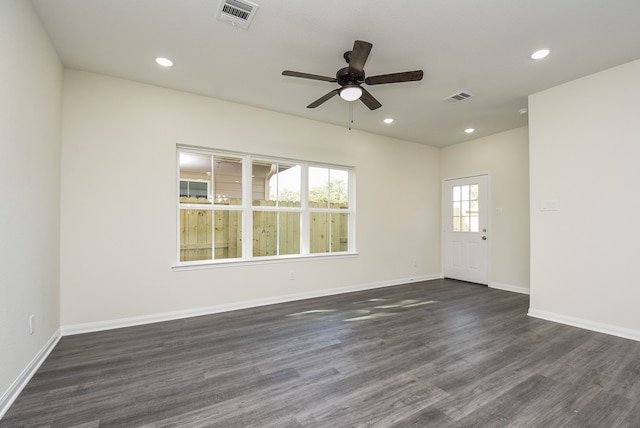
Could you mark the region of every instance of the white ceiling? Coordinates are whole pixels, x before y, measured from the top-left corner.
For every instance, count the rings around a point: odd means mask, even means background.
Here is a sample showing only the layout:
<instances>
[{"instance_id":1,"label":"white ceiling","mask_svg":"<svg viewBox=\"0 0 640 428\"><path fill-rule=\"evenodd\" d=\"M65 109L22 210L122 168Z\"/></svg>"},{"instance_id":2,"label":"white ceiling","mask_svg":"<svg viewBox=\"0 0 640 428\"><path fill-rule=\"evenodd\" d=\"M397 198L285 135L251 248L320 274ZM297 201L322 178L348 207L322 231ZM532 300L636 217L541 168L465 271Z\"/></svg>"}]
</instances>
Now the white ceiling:
<instances>
[{"instance_id":1,"label":"white ceiling","mask_svg":"<svg viewBox=\"0 0 640 428\"><path fill-rule=\"evenodd\" d=\"M346 66L342 55L358 39L373 42L373 49L365 66L367 76L420 69L426 72L423 81L366 87L384 105L372 112L360 102L353 103L353 128L424 144L443 146L526 125L528 118L517 111L527 106L527 95L640 58L640 0L330 0L312 1L292 0L251 0L260 6L248 30L215 19L220 0L32 0L35 8L65 67L95 72L231 101L347 127L350 104L336 96L314 110L305 106L338 86L334 83L281 76L285 69L333 77L338 69ZM441 100L460 91L471 92L475 97L455 105ZM552 49L551 56L537 62L528 58L531 52L543 46ZM176 64L167 70L154 63L154 57L167 56ZM390 126L381 121L386 117L396 118ZM469 126L477 129L469 136L463 130Z\"/></svg>"}]
</instances>

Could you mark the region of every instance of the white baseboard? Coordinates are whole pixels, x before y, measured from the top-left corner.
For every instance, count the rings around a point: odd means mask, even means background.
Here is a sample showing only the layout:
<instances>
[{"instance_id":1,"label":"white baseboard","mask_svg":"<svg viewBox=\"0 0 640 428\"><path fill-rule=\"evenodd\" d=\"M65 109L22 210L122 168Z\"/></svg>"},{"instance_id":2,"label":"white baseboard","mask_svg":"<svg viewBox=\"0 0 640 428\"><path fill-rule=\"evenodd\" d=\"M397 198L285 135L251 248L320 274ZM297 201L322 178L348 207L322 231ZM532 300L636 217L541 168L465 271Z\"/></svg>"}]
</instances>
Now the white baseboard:
<instances>
[{"instance_id":1,"label":"white baseboard","mask_svg":"<svg viewBox=\"0 0 640 428\"><path fill-rule=\"evenodd\" d=\"M525 294L529 295L531 290L527 287L517 286L507 284L492 282L489 285L490 288L498 289L500 290L513 292L523 294Z\"/></svg>"},{"instance_id":2,"label":"white baseboard","mask_svg":"<svg viewBox=\"0 0 640 428\"><path fill-rule=\"evenodd\" d=\"M580 328L619 337L633 340L640 341L640 331L625 328L613 325L596 322L572 317L555 313L538 310L529 308L528 312L528 316L555 322Z\"/></svg>"},{"instance_id":3,"label":"white baseboard","mask_svg":"<svg viewBox=\"0 0 640 428\"><path fill-rule=\"evenodd\" d=\"M0 398L0 420L2 418L30 380L37 371L61 338L61 331L59 328L54 334L20 374L16 380L12 384L4 393Z\"/></svg>"},{"instance_id":4,"label":"white baseboard","mask_svg":"<svg viewBox=\"0 0 640 428\"><path fill-rule=\"evenodd\" d=\"M306 292L238 302L184 310L126 318L89 323L61 326L62 336L66 336L114 329L167 321L231 311L287 302L367 290L441 278L440 274L430 275L372 283Z\"/></svg>"}]
</instances>

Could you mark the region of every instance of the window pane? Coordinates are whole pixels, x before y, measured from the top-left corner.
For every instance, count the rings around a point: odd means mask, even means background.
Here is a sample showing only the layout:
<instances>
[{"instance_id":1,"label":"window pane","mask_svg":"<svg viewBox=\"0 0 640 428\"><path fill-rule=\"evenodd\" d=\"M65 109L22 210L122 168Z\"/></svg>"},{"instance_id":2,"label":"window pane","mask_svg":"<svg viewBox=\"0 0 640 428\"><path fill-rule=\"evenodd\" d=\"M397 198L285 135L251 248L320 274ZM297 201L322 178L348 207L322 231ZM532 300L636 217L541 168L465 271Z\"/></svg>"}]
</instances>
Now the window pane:
<instances>
[{"instance_id":1,"label":"window pane","mask_svg":"<svg viewBox=\"0 0 640 428\"><path fill-rule=\"evenodd\" d=\"M330 169L329 184L330 208L348 208L348 202L349 176L349 172L345 170Z\"/></svg>"},{"instance_id":2,"label":"window pane","mask_svg":"<svg viewBox=\"0 0 640 428\"><path fill-rule=\"evenodd\" d=\"M256 257L277 255L277 212L273 211L253 211L253 256Z\"/></svg>"},{"instance_id":3,"label":"window pane","mask_svg":"<svg viewBox=\"0 0 640 428\"><path fill-rule=\"evenodd\" d=\"M453 217L453 231L456 232L460 232L461 230L461 221L460 217Z\"/></svg>"},{"instance_id":4,"label":"window pane","mask_svg":"<svg viewBox=\"0 0 640 428\"><path fill-rule=\"evenodd\" d=\"M310 215L310 253L324 253L329 252L330 246L330 226L331 214L326 212L312 212Z\"/></svg>"},{"instance_id":5,"label":"window pane","mask_svg":"<svg viewBox=\"0 0 640 428\"><path fill-rule=\"evenodd\" d=\"M300 254L300 212L253 211L253 256L257 257L283 255L288 254Z\"/></svg>"},{"instance_id":6,"label":"window pane","mask_svg":"<svg viewBox=\"0 0 640 428\"><path fill-rule=\"evenodd\" d=\"M218 210L214 212L215 229L214 227L214 259L219 259L238 258L242 257L242 211Z\"/></svg>"},{"instance_id":7,"label":"window pane","mask_svg":"<svg viewBox=\"0 0 640 428\"><path fill-rule=\"evenodd\" d=\"M213 250L213 259L242 258L242 211L222 211L180 209L180 261L212 260L212 248ZM212 231L214 244L212 246Z\"/></svg>"},{"instance_id":8,"label":"window pane","mask_svg":"<svg viewBox=\"0 0 640 428\"><path fill-rule=\"evenodd\" d=\"M467 217L461 217L461 231L464 232L469 232L469 218Z\"/></svg>"},{"instance_id":9,"label":"window pane","mask_svg":"<svg viewBox=\"0 0 640 428\"><path fill-rule=\"evenodd\" d=\"M267 205L260 202L262 201L275 200L275 196L272 200L271 198L269 184L269 180L275 173L277 166L269 162L259 161L253 161L252 166L252 196L253 206Z\"/></svg>"},{"instance_id":10,"label":"window pane","mask_svg":"<svg viewBox=\"0 0 640 428\"><path fill-rule=\"evenodd\" d=\"M472 215L469 220L470 222L470 231L473 232L479 232L479 217L476 215Z\"/></svg>"},{"instance_id":11,"label":"window pane","mask_svg":"<svg viewBox=\"0 0 640 428\"><path fill-rule=\"evenodd\" d=\"M464 216L468 216L469 214L469 202L465 202L467 201L461 203L461 215Z\"/></svg>"},{"instance_id":12,"label":"window pane","mask_svg":"<svg viewBox=\"0 0 640 428\"><path fill-rule=\"evenodd\" d=\"M461 211L461 203L459 202L453 202L453 215L455 216L459 216L462 214Z\"/></svg>"},{"instance_id":13,"label":"window pane","mask_svg":"<svg viewBox=\"0 0 640 428\"><path fill-rule=\"evenodd\" d=\"M469 199L469 186L467 185L463 185L465 186L461 186L461 200L464 201L468 201Z\"/></svg>"},{"instance_id":14,"label":"window pane","mask_svg":"<svg viewBox=\"0 0 640 428\"><path fill-rule=\"evenodd\" d=\"M179 194L181 203L211 203L212 198L211 194L212 182L211 178L212 164L212 156L185 152L180 152L179 156L180 172L180 187Z\"/></svg>"},{"instance_id":15,"label":"window pane","mask_svg":"<svg viewBox=\"0 0 640 428\"><path fill-rule=\"evenodd\" d=\"M478 200L479 186L478 184L475 184L470 186L470 200Z\"/></svg>"},{"instance_id":16,"label":"window pane","mask_svg":"<svg viewBox=\"0 0 640 428\"><path fill-rule=\"evenodd\" d=\"M215 204L232 205L242 205L242 161L240 158L213 156L214 168L214 187L213 196Z\"/></svg>"},{"instance_id":17,"label":"window pane","mask_svg":"<svg viewBox=\"0 0 640 428\"><path fill-rule=\"evenodd\" d=\"M301 187L301 167L298 165L290 165L278 163L277 173L272 179L273 183L277 183L277 199L280 206L301 207L301 197L300 193Z\"/></svg>"},{"instance_id":18,"label":"window pane","mask_svg":"<svg viewBox=\"0 0 640 428\"><path fill-rule=\"evenodd\" d=\"M461 191L460 186L454 186L453 189L453 195L452 200L455 201L460 201L461 195Z\"/></svg>"},{"instance_id":19,"label":"window pane","mask_svg":"<svg viewBox=\"0 0 640 428\"><path fill-rule=\"evenodd\" d=\"M212 212L208 210L180 209L180 261L208 260L212 260Z\"/></svg>"},{"instance_id":20,"label":"window pane","mask_svg":"<svg viewBox=\"0 0 640 428\"><path fill-rule=\"evenodd\" d=\"M311 208L323 208L328 207L329 197L329 169L320 167L309 167L309 204Z\"/></svg>"},{"instance_id":21,"label":"window pane","mask_svg":"<svg viewBox=\"0 0 640 428\"><path fill-rule=\"evenodd\" d=\"M279 212L279 226L278 235L279 255L294 254L300 254L300 213L296 212L295 213L289 212Z\"/></svg>"},{"instance_id":22,"label":"window pane","mask_svg":"<svg viewBox=\"0 0 640 428\"><path fill-rule=\"evenodd\" d=\"M252 165L252 198L254 206L276 206L301 207L301 166L294 164L274 163L263 161L254 161ZM271 204L266 204L259 202L264 200L278 202Z\"/></svg>"},{"instance_id":23,"label":"window pane","mask_svg":"<svg viewBox=\"0 0 640 428\"><path fill-rule=\"evenodd\" d=\"M349 232L348 228L349 224L349 214L345 213L338 213L340 214L333 213L331 216L331 252L344 252L348 251L348 240Z\"/></svg>"}]
</instances>

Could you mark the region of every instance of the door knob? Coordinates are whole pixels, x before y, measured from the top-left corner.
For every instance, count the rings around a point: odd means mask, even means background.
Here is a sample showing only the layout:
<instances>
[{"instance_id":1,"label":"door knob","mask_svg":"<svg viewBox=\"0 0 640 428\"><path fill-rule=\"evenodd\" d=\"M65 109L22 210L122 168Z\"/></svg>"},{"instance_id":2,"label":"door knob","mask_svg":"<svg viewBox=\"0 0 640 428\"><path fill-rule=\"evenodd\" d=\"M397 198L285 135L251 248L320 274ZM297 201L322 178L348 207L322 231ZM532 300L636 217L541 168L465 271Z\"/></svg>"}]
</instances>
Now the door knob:
<instances>
[{"instance_id":1,"label":"door knob","mask_svg":"<svg viewBox=\"0 0 640 428\"><path fill-rule=\"evenodd\" d=\"M487 237L486 236L482 236L482 240L487 240Z\"/></svg>"}]
</instances>

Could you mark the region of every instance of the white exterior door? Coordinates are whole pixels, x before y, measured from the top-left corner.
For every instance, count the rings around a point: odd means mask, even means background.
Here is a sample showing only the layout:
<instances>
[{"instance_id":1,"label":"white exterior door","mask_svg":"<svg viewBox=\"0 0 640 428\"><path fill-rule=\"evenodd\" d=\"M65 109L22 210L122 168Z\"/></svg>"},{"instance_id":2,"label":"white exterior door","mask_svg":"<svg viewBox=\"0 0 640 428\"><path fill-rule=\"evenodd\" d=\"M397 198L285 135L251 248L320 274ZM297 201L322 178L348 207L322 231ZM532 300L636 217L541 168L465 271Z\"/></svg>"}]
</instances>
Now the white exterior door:
<instances>
[{"instance_id":1,"label":"white exterior door","mask_svg":"<svg viewBox=\"0 0 640 428\"><path fill-rule=\"evenodd\" d=\"M474 176L444 181L443 197L444 255L444 277L471 282L488 285L488 206L488 175Z\"/></svg>"}]
</instances>

